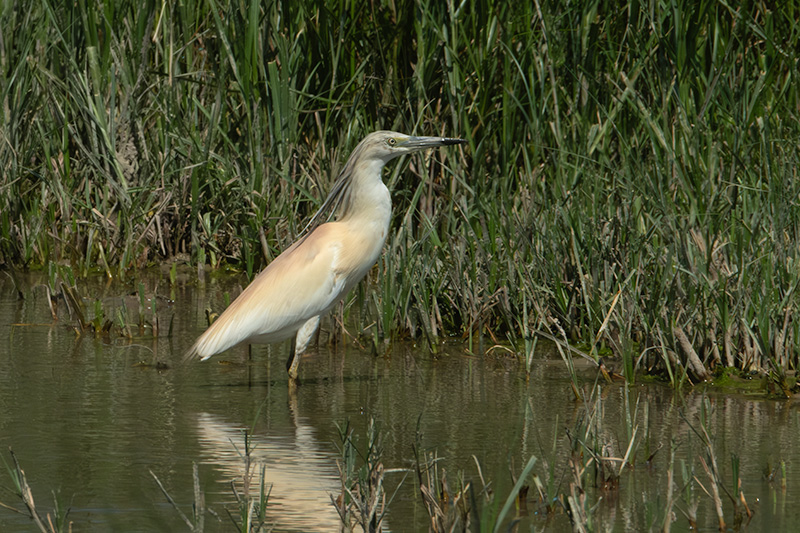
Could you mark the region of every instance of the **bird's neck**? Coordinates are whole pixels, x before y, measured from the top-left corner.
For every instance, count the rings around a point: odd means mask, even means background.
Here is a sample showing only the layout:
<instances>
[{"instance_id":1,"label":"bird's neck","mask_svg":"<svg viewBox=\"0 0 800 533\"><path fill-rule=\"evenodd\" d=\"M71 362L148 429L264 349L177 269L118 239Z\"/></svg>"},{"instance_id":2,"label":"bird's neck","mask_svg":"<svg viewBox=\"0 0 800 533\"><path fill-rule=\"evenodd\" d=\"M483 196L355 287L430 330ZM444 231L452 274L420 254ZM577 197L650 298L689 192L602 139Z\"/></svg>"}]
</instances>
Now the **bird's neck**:
<instances>
[{"instance_id":1,"label":"bird's neck","mask_svg":"<svg viewBox=\"0 0 800 533\"><path fill-rule=\"evenodd\" d=\"M355 170L353 177L353 182L349 191L346 211L340 214L339 221L380 226L387 229L391 216L391 197L388 189L381 178L383 162L370 162Z\"/></svg>"}]
</instances>

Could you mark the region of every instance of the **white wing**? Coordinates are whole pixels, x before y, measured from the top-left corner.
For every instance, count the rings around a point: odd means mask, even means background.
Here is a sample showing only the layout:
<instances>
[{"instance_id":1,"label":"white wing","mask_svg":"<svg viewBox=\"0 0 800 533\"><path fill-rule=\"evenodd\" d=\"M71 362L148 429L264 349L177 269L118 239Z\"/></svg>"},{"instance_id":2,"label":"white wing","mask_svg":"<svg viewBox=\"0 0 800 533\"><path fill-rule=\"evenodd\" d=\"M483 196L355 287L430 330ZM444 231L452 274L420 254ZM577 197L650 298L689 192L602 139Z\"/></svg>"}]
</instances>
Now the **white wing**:
<instances>
[{"instance_id":1,"label":"white wing","mask_svg":"<svg viewBox=\"0 0 800 533\"><path fill-rule=\"evenodd\" d=\"M342 246L341 229L337 223L328 223L318 227L304 239L295 243L265 268L208 329L199 338L187 354L186 358L198 357L205 359L245 341L266 342L276 342L291 337L307 320L328 310L345 294L347 274L337 269Z\"/></svg>"}]
</instances>

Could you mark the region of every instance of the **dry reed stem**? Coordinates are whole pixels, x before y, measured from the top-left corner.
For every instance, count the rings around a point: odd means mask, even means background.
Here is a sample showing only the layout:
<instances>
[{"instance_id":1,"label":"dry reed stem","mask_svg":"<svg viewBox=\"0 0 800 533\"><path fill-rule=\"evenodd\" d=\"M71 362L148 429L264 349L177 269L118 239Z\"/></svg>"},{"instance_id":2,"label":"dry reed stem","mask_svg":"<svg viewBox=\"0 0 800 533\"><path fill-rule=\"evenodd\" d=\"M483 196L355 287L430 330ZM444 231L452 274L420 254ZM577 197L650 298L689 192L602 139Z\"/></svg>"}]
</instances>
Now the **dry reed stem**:
<instances>
[{"instance_id":1,"label":"dry reed stem","mask_svg":"<svg viewBox=\"0 0 800 533\"><path fill-rule=\"evenodd\" d=\"M689 369L699 381L706 381L709 377L708 373L699 357L695 351L684 330L680 326L676 325L673 328L673 333L686 356L687 362L687 366Z\"/></svg>"}]
</instances>

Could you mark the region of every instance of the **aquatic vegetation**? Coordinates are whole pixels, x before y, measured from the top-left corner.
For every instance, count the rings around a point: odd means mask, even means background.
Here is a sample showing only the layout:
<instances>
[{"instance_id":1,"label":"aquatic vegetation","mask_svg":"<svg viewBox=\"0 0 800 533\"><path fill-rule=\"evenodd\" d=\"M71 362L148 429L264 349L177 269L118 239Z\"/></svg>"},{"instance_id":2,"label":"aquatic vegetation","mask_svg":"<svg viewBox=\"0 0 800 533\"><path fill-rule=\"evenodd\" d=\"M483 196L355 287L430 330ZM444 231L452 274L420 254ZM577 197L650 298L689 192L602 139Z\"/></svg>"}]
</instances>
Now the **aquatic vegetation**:
<instances>
[{"instance_id":1,"label":"aquatic vegetation","mask_svg":"<svg viewBox=\"0 0 800 533\"><path fill-rule=\"evenodd\" d=\"M149 292L143 282L139 282L135 291L128 294L110 294L103 297L88 297L90 289L83 287L79 288L77 282L72 280L71 284L56 277L56 290L50 289L48 291L54 321L61 320L66 323L74 321L73 328L78 336L87 333L107 337L112 335L129 339L170 337L175 314L162 312L159 306L159 300L167 310L172 302L159 294L160 279L156 281L155 292ZM59 301L65 302L66 313L59 312ZM135 306L135 313L129 310L129 305Z\"/></svg>"},{"instance_id":2,"label":"aquatic vegetation","mask_svg":"<svg viewBox=\"0 0 800 533\"><path fill-rule=\"evenodd\" d=\"M253 445L248 438L249 432L244 430L244 452L238 453L244 466L244 471L241 482L243 487L241 493L237 489L236 480L231 480L231 490L238 505L239 514L237 518L227 509L226 509L232 521L242 533L268 531L266 511L272 486L267 484L266 477L266 466L254 464L252 459ZM252 489L255 481L257 490Z\"/></svg>"},{"instance_id":3,"label":"aquatic vegetation","mask_svg":"<svg viewBox=\"0 0 800 533\"><path fill-rule=\"evenodd\" d=\"M240 453L243 474L241 479L231 479L230 484L231 493L237 506L233 512L228 506L225 510L236 531L243 533L259 533L273 530L268 523L266 514L272 485L267 483L266 467L253 461L253 445L246 430L243 433L243 449ZM193 462L192 468L193 491L192 518L187 517L179 505L168 492L155 473L149 472L172 507L191 531L200 533L205 530L206 513L221 522L219 514L205 505L205 497L200 487L200 477L197 463ZM240 483L242 488L238 488Z\"/></svg>"},{"instance_id":4,"label":"aquatic vegetation","mask_svg":"<svg viewBox=\"0 0 800 533\"><path fill-rule=\"evenodd\" d=\"M173 507L176 512L192 532L200 532L204 531L205 517L204 499L199 484L199 477L197 464L193 462L194 499L192 507L193 511L192 519L189 519L172 497L156 475L152 471L148 471L167 500Z\"/></svg>"},{"instance_id":5,"label":"aquatic vegetation","mask_svg":"<svg viewBox=\"0 0 800 533\"><path fill-rule=\"evenodd\" d=\"M342 531L355 531L357 525L364 532L379 532L383 530L383 522L390 504L403 482L402 479L391 497L387 500L384 484L385 474L398 471L392 469L388 470L384 467L382 460L382 451L381 434L372 418L366 428L366 442L363 448L359 448L349 421L337 426L340 440L339 446L340 458L337 463L341 485L341 491L337 496L331 495L331 500L341 521Z\"/></svg>"},{"instance_id":6,"label":"aquatic vegetation","mask_svg":"<svg viewBox=\"0 0 800 533\"><path fill-rule=\"evenodd\" d=\"M183 3L161 11L157 6L47 2L0 13L5 42L0 71L0 169L0 265L34 267L68 263L79 278L97 272L124 278L132 271L173 258L215 268L232 265L252 275L294 239L325 196L344 156L365 133L380 128L465 136L470 147L413 158L388 174L397 209L384 256L370 277L369 297L352 302L376 347L399 336L423 337L433 350L444 336L461 335L478 351L484 338L513 345L525 362L532 352L532 330L558 321L571 341L608 347L623 361L623 374L630 383L644 370L675 384L702 381L714 365L775 372L777 389L785 389L780 372L798 365L798 262L797 169L800 160L796 53L800 33L791 7L767 10L761 3L735 10L720 3L635 4L620 10L616 5L398 2L363 11L346 2L320 9L305 2L250 2L234 4Z\"/></svg>"},{"instance_id":7,"label":"aquatic vegetation","mask_svg":"<svg viewBox=\"0 0 800 533\"><path fill-rule=\"evenodd\" d=\"M577 365L579 396L572 394L571 379L557 353L535 361L531 378L500 352L482 357L461 355L447 345L436 359L411 348L375 359L365 352L327 352L311 361L316 375L297 388L297 403L285 404L286 385L269 374L281 370L282 354L268 366L259 361L205 369L213 386L197 387L198 368L156 373L131 370L108 343L86 340L66 358L61 348L73 335L63 328L44 329L56 350L9 350L8 369L45 369L31 374L40 385L22 387L17 397L32 401L27 411L3 386L3 399L9 407L3 439L40 455L26 470L32 485L40 514L45 518L50 487L67 487L75 503L69 517L77 525L148 524L170 522L180 528L186 525L147 473L153 470L192 525L203 515L207 531L256 523L263 480L268 525L325 513L335 527L340 520L335 506L348 505L350 524L360 531L359 517L382 516L384 529L399 529L398 516L418 529L449 530L453 525L469 523L471 531L505 530L515 524L521 530L571 529L571 522L588 530L718 528L718 509L727 528L749 521L766 529L794 515L792 504L794 443L798 420L790 403L744 397L710 388L705 402L700 388L675 392L662 383L628 386L620 376L608 383L597 367ZM24 317L49 316L45 303L14 302L14 293L5 293L4 308L12 307ZM332 421L352 415L350 456L333 451L344 440ZM205 405L220 412L216 425L201 417L200 423L182 428ZM1 508L0 525L28 523L28 517ZM321 495L310 499L307 485L296 492L286 480L306 477ZM97 460L106 474L74 483L75 472L93 471ZM49 437L65 430L78 437L69 449ZM98 448L102 451L73 466L74 454ZM7 477L0 498L7 505L15 492ZM106 397L111 397L118 423L109 423ZM98 416L95 427L69 416ZM242 419L253 421L243 447ZM179 450L159 445L169 437L180 443ZM135 448L134 461L144 467L131 469L126 459ZM196 461L201 482L194 482L191 462ZM413 449L415 420L422 435ZM143 410L154 422L140 427ZM105 386L110 392L99 397L91 393ZM368 437L371 419L379 438ZM31 332L14 333L16 344ZM363 502L378 504L374 515ZM45 444L32 446L30 434ZM394 498L397 482L408 475ZM537 459L525 474L530 457ZM61 384L50 376L65 376ZM193 311L202 316L201 303Z\"/></svg>"},{"instance_id":8,"label":"aquatic vegetation","mask_svg":"<svg viewBox=\"0 0 800 533\"><path fill-rule=\"evenodd\" d=\"M21 511L13 506L0 502L0 506L15 512L28 515L38 531L45 533L60 533L66 531L72 532L72 524L67 518L70 511L69 507L65 508L59 501L55 492L53 492L54 506L53 510L42 516L35 503L32 489L15 453L9 448L9 454L11 458L11 465L3 457L2 459L13 485L12 491L23 503L25 510Z\"/></svg>"},{"instance_id":9,"label":"aquatic vegetation","mask_svg":"<svg viewBox=\"0 0 800 533\"><path fill-rule=\"evenodd\" d=\"M738 529L752 518L752 512L747 504L745 496L741 488L741 480L739 476L740 458L736 453L731 453L731 471L732 483L730 487L726 486L722 477L714 444L709 432L710 423L708 419L711 409L710 403L704 398L701 406L699 425L687 424L700 440L705 453L698 458L703 470L708 478L708 489L695 476L695 481L708 496L712 499L717 516L720 530L724 532L727 528L722 500L723 495L727 497L733 507L734 527Z\"/></svg>"},{"instance_id":10,"label":"aquatic vegetation","mask_svg":"<svg viewBox=\"0 0 800 533\"><path fill-rule=\"evenodd\" d=\"M796 52L800 35L793 7L770 9L758 3L735 10L722 3L633 4L622 9L613 4L395 2L364 11L347 2L321 8L306 2L180 3L163 10L154 5L119 6L109 0L98 4L46 2L0 13L3 35L0 106L0 265L37 268L56 263L70 265L79 278L95 272L123 278L143 267L174 258L217 269L230 264L252 275L295 238L324 197L345 155L366 132L381 128L465 136L469 148L416 157L388 174L397 209L385 252L364 293L381 295L353 301L376 346L399 336L423 337L433 350L443 336L462 335L476 352L485 339L514 346L523 362L530 359L533 328L559 322L571 341L610 348L623 362L623 374L630 383L644 370L675 384L703 381L715 365L774 372L777 389L786 390L781 371L798 366L798 249L797 170L800 160Z\"/></svg>"},{"instance_id":11,"label":"aquatic vegetation","mask_svg":"<svg viewBox=\"0 0 800 533\"><path fill-rule=\"evenodd\" d=\"M421 448L420 435L417 431L417 438L413 448L415 466L420 496L430 519L429 530L433 533L440 533L452 531L466 530L470 526L473 507L477 501L491 498L485 482L479 495L475 495L472 483L465 480L463 474L459 475L456 481L457 485L455 491L451 491L445 471L439 467L439 458L435 451L428 452ZM480 466L476 463L478 468L480 474Z\"/></svg>"},{"instance_id":12,"label":"aquatic vegetation","mask_svg":"<svg viewBox=\"0 0 800 533\"><path fill-rule=\"evenodd\" d=\"M532 485L536 490L532 495L522 496L527 502L518 506L534 510L538 518L529 520L534 526L551 523L566 515L574 531L605 530L617 521L612 509L642 506L647 529L668 531L682 516L692 527L697 528L699 512L716 516L721 531L731 525L736 529L746 526L754 515L742 490L741 465L749 459L732 452L728 472L719 458L719 446L713 434L713 407L705 395L691 402L694 414L690 419L682 410L678 412L686 432L683 436L673 434L667 446L660 442L654 447L648 403L630 393L626 385L609 385L598 376L598 381L581 393L573 426L566 429L566 434L559 435L559 423L556 419L551 449L543 451L540 467L532 470ZM627 489L626 484L641 483L657 464L656 455L669 453L668 462L657 462L666 468L666 485L657 500L636 501L637 491ZM609 394L620 395L621 409L606 413ZM781 469L776 468L766 475L777 478ZM627 500L623 503L618 501L622 494ZM675 459L679 452L684 458Z\"/></svg>"},{"instance_id":13,"label":"aquatic vegetation","mask_svg":"<svg viewBox=\"0 0 800 533\"><path fill-rule=\"evenodd\" d=\"M531 456L522 470L513 480L513 487L501 503L500 496L491 487L492 483L484 478L480 463L477 458L473 456L478 479L469 480L471 475L462 470L458 472L455 481L455 489L451 490L445 469L440 467L440 458L435 450L426 450L423 445L418 421L418 428L413 448L414 462L419 488L419 495L430 518L429 529L430 533L440 533L456 531L500 531L504 528L511 528L522 517L528 517L530 513L527 503L532 471L537 459ZM479 480L481 488L477 488Z\"/></svg>"}]
</instances>

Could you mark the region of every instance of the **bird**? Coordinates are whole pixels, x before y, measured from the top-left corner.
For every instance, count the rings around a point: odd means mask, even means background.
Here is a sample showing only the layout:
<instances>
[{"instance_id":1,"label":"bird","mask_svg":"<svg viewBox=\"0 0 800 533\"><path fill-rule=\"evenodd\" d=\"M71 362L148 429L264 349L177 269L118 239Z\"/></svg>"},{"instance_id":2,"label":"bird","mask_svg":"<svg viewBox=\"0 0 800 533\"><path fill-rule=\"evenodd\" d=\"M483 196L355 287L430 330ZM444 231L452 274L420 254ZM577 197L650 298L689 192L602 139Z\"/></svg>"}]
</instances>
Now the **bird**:
<instances>
[{"instance_id":1,"label":"bird","mask_svg":"<svg viewBox=\"0 0 800 533\"><path fill-rule=\"evenodd\" d=\"M367 273L377 261L386 240L391 216L391 194L382 179L382 170L389 161L403 155L435 147L465 144L467 140L456 138L413 136L391 131L377 131L367 135L354 149L322 205L302 231L300 237L262 270L244 290L200 336L185 355L185 360L197 359L204 360L240 344L274 343L295 337L286 367L290 380L297 380L300 357L306 350L319 325L320 318L337 304ZM334 220L322 222L332 215L336 215Z\"/></svg>"}]
</instances>

